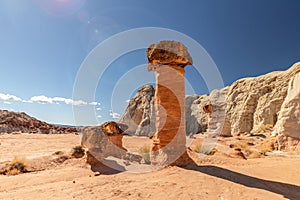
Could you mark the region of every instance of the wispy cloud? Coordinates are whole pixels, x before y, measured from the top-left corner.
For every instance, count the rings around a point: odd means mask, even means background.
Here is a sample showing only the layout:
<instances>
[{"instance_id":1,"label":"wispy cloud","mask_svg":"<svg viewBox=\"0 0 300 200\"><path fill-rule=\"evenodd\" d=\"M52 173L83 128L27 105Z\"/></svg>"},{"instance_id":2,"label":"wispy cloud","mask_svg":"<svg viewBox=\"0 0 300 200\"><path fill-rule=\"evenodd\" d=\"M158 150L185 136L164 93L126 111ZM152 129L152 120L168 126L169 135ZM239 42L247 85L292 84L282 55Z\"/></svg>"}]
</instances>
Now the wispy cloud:
<instances>
[{"instance_id":1,"label":"wispy cloud","mask_svg":"<svg viewBox=\"0 0 300 200\"><path fill-rule=\"evenodd\" d=\"M101 111L102 109L103 108L99 107L95 109L98 111Z\"/></svg>"},{"instance_id":2,"label":"wispy cloud","mask_svg":"<svg viewBox=\"0 0 300 200\"><path fill-rule=\"evenodd\" d=\"M101 115L97 115L97 118L102 118L102 116Z\"/></svg>"},{"instance_id":3,"label":"wispy cloud","mask_svg":"<svg viewBox=\"0 0 300 200\"><path fill-rule=\"evenodd\" d=\"M64 103L68 105L80 106L87 105L98 105L101 103L95 102L91 102L89 103L85 101L81 100L75 100L67 98L59 97L55 97L53 98L42 95L43 96L37 96L31 97L31 101L40 103L44 104L46 103L50 104L54 103L58 104L60 103Z\"/></svg>"},{"instance_id":4,"label":"wispy cloud","mask_svg":"<svg viewBox=\"0 0 300 200\"><path fill-rule=\"evenodd\" d=\"M11 101L20 101L24 103L30 103L49 104L58 104L63 103L68 105L81 106L88 105L92 105L96 106L97 105L101 105L101 103L97 102L88 102L81 100L75 100L67 98L59 97L53 97L55 98L45 96L45 95L36 96L32 96L29 100L27 99L22 99L18 97L13 95L0 93L0 101L5 101L2 103L11 104Z\"/></svg>"},{"instance_id":5,"label":"wispy cloud","mask_svg":"<svg viewBox=\"0 0 300 200\"><path fill-rule=\"evenodd\" d=\"M97 102L90 102L89 105L98 106L96 105L101 105L101 103Z\"/></svg>"},{"instance_id":6,"label":"wispy cloud","mask_svg":"<svg viewBox=\"0 0 300 200\"><path fill-rule=\"evenodd\" d=\"M120 118L120 114L118 113L112 113L114 112L110 113L110 116L114 119L119 119Z\"/></svg>"},{"instance_id":7,"label":"wispy cloud","mask_svg":"<svg viewBox=\"0 0 300 200\"><path fill-rule=\"evenodd\" d=\"M23 103L33 103L33 101L29 100L22 100Z\"/></svg>"},{"instance_id":8,"label":"wispy cloud","mask_svg":"<svg viewBox=\"0 0 300 200\"><path fill-rule=\"evenodd\" d=\"M30 98L31 101L36 102L42 104L51 104L53 103L53 99L45 96L43 95L39 96L34 96Z\"/></svg>"}]
</instances>

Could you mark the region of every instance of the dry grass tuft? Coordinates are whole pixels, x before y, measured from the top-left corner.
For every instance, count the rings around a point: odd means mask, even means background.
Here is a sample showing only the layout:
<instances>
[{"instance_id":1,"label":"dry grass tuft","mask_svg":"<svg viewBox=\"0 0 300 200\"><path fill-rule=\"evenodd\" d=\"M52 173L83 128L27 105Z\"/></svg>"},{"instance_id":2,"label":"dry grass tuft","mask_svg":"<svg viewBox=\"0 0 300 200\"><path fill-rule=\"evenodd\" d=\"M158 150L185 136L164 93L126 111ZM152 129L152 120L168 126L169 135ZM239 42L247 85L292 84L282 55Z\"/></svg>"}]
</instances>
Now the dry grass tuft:
<instances>
[{"instance_id":1,"label":"dry grass tuft","mask_svg":"<svg viewBox=\"0 0 300 200\"><path fill-rule=\"evenodd\" d=\"M204 143L202 142L199 141L195 142L195 144L191 145L190 149L195 152L198 153L204 154L207 155L213 155L217 150L209 143Z\"/></svg>"},{"instance_id":2,"label":"dry grass tuft","mask_svg":"<svg viewBox=\"0 0 300 200\"><path fill-rule=\"evenodd\" d=\"M139 155L140 153L143 158L145 164L149 164L151 163L150 156L151 147L149 145L145 145L139 149Z\"/></svg>"},{"instance_id":3,"label":"dry grass tuft","mask_svg":"<svg viewBox=\"0 0 300 200\"><path fill-rule=\"evenodd\" d=\"M25 158L22 158L15 156L13 160L12 161L8 163L7 167L4 173L6 175L17 175L19 174L28 172L27 167L27 162Z\"/></svg>"},{"instance_id":4,"label":"dry grass tuft","mask_svg":"<svg viewBox=\"0 0 300 200\"><path fill-rule=\"evenodd\" d=\"M264 156L265 156L266 152L270 152L274 150L274 146L273 142L267 140L262 142L258 144L256 144L252 141L246 140L240 140L235 143L230 145L230 147L233 147L241 149L241 150L247 158L260 158Z\"/></svg>"}]
</instances>

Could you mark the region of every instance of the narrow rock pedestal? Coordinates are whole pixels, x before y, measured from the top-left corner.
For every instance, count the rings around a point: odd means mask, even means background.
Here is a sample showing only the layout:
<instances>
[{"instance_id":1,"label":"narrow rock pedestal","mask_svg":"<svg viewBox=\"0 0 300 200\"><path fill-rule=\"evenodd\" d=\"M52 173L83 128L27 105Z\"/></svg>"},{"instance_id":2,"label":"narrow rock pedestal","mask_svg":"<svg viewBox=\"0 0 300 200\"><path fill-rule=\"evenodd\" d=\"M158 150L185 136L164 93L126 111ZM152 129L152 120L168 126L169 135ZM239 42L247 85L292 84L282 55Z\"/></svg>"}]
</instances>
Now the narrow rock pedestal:
<instances>
[{"instance_id":1,"label":"narrow rock pedestal","mask_svg":"<svg viewBox=\"0 0 300 200\"><path fill-rule=\"evenodd\" d=\"M189 158L186 151L186 136L185 113L185 98L184 75L185 72L184 67L192 64L192 59L189 54L186 47L181 43L173 41L162 41L152 45L147 49L148 65L148 71L155 71L156 85L154 103L156 115L156 132L153 138L153 145L151 151L151 163L154 165L164 166L171 165L183 165L188 162Z\"/></svg>"}]
</instances>

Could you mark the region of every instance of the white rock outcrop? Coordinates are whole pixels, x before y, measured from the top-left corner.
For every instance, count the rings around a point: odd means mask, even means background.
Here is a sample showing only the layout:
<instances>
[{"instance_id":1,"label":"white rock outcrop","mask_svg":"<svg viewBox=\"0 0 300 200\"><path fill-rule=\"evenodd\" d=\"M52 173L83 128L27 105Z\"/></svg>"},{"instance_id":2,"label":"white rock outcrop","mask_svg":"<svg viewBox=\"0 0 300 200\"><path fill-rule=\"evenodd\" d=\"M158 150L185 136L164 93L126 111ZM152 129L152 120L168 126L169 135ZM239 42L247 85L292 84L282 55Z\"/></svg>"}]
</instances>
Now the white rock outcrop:
<instances>
[{"instance_id":1,"label":"white rock outcrop","mask_svg":"<svg viewBox=\"0 0 300 200\"><path fill-rule=\"evenodd\" d=\"M227 104L227 116L231 124L231 131L233 135L237 134L254 132L263 125L269 125L273 126L277 123L279 111L284 100L287 95L288 85L289 81L296 73L300 71L300 63L295 63L289 70L273 72L258 77L250 78L244 78L237 81L228 87L227 98L226 100Z\"/></svg>"},{"instance_id":2,"label":"white rock outcrop","mask_svg":"<svg viewBox=\"0 0 300 200\"><path fill-rule=\"evenodd\" d=\"M186 122L186 132L187 136L191 136L191 135L199 133L204 132L207 130L208 124L208 118L207 114L203 111L203 107L209 102L209 95L201 95L203 96L195 95L187 95L185 99Z\"/></svg>"},{"instance_id":3,"label":"white rock outcrop","mask_svg":"<svg viewBox=\"0 0 300 200\"><path fill-rule=\"evenodd\" d=\"M130 100L125 112L121 118L119 122L126 124L129 128L125 132L130 135L147 136L152 136L155 132L155 121L154 100L154 96L155 90L152 85L144 85L143 87L139 89L134 97Z\"/></svg>"},{"instance_id":4,"label":"white rock outcrop","mask_svg":"<svg viewBox=\"0 0 300 200\"><path fill-rule=\"evenodd\" d=\"M226 96L227 88L224 88L220 90L213 90L210 95L210 103L211 109L208 113L208 125L207 132L215 136L231 136L231 125L229 120L226 114L226 104L227 106L226 100Z\"/></svg>"},{"instance_id":5,"label":"white rock outcrop","mask_svg":"<svg viewBox=\"0 0 300 200\"><path fill-rule=\"evenodd\" d=\"M279 147L281 149L283 149L287 147L294 147L298 145L300 138L300 72L299 72L291 79L289 83L287 95L282 105L278 116L278 120L274 128L273 132L273 136L278 135Z\"/></svg>"},{"instance_id":6,"label":"white rock outcrop","mask_svg":"<svg viewBox=\"0 0 300 200\"><path fill-rule=\"evenodd\" d=\"M190 135L202 132L218 132L223 136L242 134L255 133L261 126L268 125L268 127L279 126L280 120L279 113L283 108L283 103L288 95L289 82L294 76L300 72L300 61L285 71L276 71L261 76L250 78L244 78L236 81L232 84L209 95L198 95L186 96L185 104L186 116L186 129L187 135ZM127 109L122 119L130 113L139 125L132 129L133 134L150 136L148 129L144 129L144 131L140 132L142 121L149 123L149 119L154 119L153 102L154 88L150 93L144 92L140 92L131 100ZM203 107L208 104L212 104L213 112L209 115L203 111ZM220 97L225 98L225 104L220 102ZM155 127L152 127L151 132L155 132ZM295 83L295 89L300 83ZM223 95L219 96L221 90ZM148 97L143 97L143 95L148 95ZM223 126L222 131L220 124ZM124 120L120 120L127 124ZM278 128L275 129L280 132Z\"/></svg>"}]
</instances>

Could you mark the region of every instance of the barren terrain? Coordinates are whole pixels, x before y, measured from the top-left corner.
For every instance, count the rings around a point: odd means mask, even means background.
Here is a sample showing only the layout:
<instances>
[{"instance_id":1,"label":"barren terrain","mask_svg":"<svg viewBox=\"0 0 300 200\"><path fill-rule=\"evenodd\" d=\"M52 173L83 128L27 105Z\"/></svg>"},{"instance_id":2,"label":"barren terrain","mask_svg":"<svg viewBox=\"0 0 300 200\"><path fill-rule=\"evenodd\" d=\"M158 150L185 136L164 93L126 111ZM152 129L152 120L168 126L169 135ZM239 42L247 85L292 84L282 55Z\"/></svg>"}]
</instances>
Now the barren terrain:
<instances>
[{"instance_id":1,"label":"barren terrain","mask_svg":"<svg viewBox=\"0 0 300 200\"><path fill-rule=\"evenodd\" d=\"M300 176L299 171L300 159L296 157L292 158L284 157L265 157L245 160L241 158L227 156L222 152L230 151L230 147L224 148L229 143L235 143L230 139L221 139L218 144L220 151L210 156L198 157L197 161L199 165L185 168L173 167L168 167L161 170L148 173L137 173L123 172L109 175L95 174L90 170L90 166L85 163L85 157L79 159L68 157L61 159L63 155L68 155L73 147L80 144L80 136L71 134L65 135L21 134L5 134L0 136L1 149L0 158L2 167L16 156L26 161L28 168L31 172L17 175L0 175L0 199L196 199L270 199L300 199ZM123 138L124 145L129 151L138 152L140 147L150 144L150 140L146 138L127 137Z\"/></svg>"}]
</instances>

